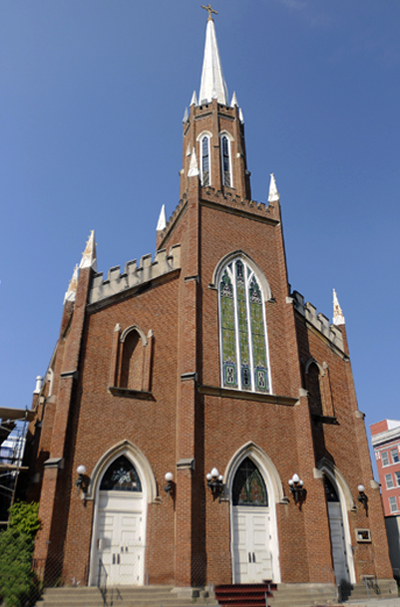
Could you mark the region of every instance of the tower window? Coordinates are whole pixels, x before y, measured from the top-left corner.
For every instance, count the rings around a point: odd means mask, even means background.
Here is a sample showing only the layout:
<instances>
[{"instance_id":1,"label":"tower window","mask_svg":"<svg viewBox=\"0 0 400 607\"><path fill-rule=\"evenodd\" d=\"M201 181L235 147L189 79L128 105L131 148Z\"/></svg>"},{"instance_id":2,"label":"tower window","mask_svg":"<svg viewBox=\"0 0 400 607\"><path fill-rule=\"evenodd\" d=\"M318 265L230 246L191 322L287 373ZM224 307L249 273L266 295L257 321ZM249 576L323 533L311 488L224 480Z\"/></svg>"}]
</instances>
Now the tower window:
<instances>
[{"instance_id":1,"label":"tower window","mask_svg":"<svg viewBox=\"0 0 400 607\"><path fill-rule=\"evenodd\" d=\"M242 259L238 258L228 263L223 269L219 283L220 324L222 383L224 387L264 393L270 393L264 301L260 285L254 272Z\"/></svg>"},{"instance_id":2,"label":"tower window","mask_svg":"<svg viewBox=\"0 0 400 607\"><path fill-rule=\"evenodd\" d=\"M204 136L201 140L200 144L201 148L201 171L202 185L207 186L211 184L210 175L210 141L208 136Z\"/></svg>"},{"instance_id":3,"label":"tower window","mask_svg":"<svg viewBox=\"0 0 400 607\"><path fill-rule=\"evenodd\" d=\"M222 158L221 156L223 179L223 184L228 187L232 187L231 169L230 146L230 142L227 136L223 135L221 138L221 150Z\"/></svg>"}]
</instances>

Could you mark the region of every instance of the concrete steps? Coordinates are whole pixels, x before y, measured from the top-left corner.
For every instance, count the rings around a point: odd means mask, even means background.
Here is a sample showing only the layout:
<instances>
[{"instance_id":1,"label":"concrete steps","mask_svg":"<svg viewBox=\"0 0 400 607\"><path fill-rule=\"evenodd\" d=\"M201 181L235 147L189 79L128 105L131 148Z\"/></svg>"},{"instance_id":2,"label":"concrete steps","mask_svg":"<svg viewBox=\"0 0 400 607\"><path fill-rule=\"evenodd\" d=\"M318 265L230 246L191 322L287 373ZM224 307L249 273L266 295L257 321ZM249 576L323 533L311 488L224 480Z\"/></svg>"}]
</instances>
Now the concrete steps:
<instances>
[{"instance_id":1,"label":"concrete steps","mask_svg":"<svg viewBox=\"0 0 400 607\"><path fill-rule=\"evenodd\" d=\"M276 591L273 592L273 596L269 599L268 603L269 607L308 607L316 605L326 605L335 603L337 598L336 588L334 584L313 584L277 584Z\"/></svg>"},{"instance_id":2,"label":"concrete steps","mask_svg":"<svg viewBox=\"0 0 400 607\"><path fill-rule=\"evenodd\" d=\"M77 587L47 588L44 592L42 598L36 602L36 607L155 607L217 607L218 604L213 597L209 598L204 591L196 591L199 596L193 597L193 589L175 589L171 587L161 586L137 587L120 586L106 588L105 600L97 587Z\"/></svg>"}]
</instances>

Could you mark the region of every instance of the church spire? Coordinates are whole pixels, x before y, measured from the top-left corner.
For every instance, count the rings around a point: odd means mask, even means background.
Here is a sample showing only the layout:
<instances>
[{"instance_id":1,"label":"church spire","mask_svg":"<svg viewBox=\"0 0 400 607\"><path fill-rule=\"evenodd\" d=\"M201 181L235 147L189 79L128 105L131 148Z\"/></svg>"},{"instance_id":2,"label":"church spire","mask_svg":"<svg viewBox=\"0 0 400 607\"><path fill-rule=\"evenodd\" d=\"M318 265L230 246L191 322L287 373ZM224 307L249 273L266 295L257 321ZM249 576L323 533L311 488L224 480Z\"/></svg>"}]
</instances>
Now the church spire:
<instances>
[{"instance_id":1,"label":"church spire","mask_svg":"<svg viewBox=\"0 0 400 607\"><path fill-rule=\"evenodd\" d=\"M94 230L92 230L87 241L85 251L83 252L81 261L79 267L82 269L88 267L92 267L95 272L97 271L96 248Z\"/></svg>"},{"instance_id":2,"label":"church spire","mask_svg":"<svg viewBox=\"0 0 400 607\"><path fill-rule=\"evenodd\" d=\"M209 12L206 29L206 35L203 64L200 89L199 98L199 103L211 102L215 98L220 104L229 105L227 87L223 75L216 37L214 22L210 13L218 14L209 6L201 6Z\"/></svg>"},{"instance_id":3,"label":"church spire","mask_svg":"<svg viewBox=\"0 0 400 607\"><path fill-rule=\"evenodd\" d=\"M338 301L337 295L335 289L333 289L333 324L336 325L344 325L345 323L345 319L343 315L343 313Z\"/></svg>"}]
</instances>

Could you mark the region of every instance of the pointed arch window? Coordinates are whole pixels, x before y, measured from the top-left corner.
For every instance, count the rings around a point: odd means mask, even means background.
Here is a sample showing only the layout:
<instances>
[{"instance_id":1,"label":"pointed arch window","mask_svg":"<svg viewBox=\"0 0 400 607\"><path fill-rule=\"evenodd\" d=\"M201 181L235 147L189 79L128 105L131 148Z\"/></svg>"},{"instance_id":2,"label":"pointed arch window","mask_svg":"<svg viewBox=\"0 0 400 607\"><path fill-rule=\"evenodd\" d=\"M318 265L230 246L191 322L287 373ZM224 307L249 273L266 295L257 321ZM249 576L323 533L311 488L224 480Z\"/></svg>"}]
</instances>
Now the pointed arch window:
<instances>
[{"instance_id":1,"label":"pointed arch window","mask_svg":"<svg viewBox=\"0 0 400 607\"><path fill-rule=\"evenodd\" d=\"M231 168L230 140L226 135L222 135L221 140L221 159L222 169L223 185L229 187L233 187L232 183Z\"/></svg>"},{"instance_id":2,"label":"pointed arch window","mask_svg":"<svg viewBox=\"0 0 400 607\"><path fill-rule=\"evenodd\" d=\"M210 175L210 139L208 135L204 135L200 141L200 146L201 168L201 180L203 186L209 186L211 182Z\"/></svg>"},{"instance_id":3,"label":"pointed arch window","mask_svg":"<svg viewBox=\"0 0 400 607\"><path fill-rule=\"evenodd\" d=\"M240 465L234 478L232 494L233 505L260 506L268 507L268 496L264 480L259 470L253 461L247 457Z\"/></svg>"},{"instance_id":4,"label":"pointed arch window","mask_svg":"<svg viewBox=\"0 0 400 607\"><path fill-rule=\"evenodd\" d=\"M115 491L122 491L141 492L142 488L140 479L136 470L132 463L124 456L122 455L112 462L106 471L101 482L100 490Z\"/></svg>"},{"instance_id":5,"label":"pointed arch window","mask_svg":"<svg viewBox=\"0 0 400 607\"><path fill-rule=\"evenodd\" d=\"M263 293L257 276L247 263L239 257L228 263L221 271L219 283L220 328L222 385L225 387L264 393L270 393L270 387L265 310Z\"/></svg>"}]
</instances>

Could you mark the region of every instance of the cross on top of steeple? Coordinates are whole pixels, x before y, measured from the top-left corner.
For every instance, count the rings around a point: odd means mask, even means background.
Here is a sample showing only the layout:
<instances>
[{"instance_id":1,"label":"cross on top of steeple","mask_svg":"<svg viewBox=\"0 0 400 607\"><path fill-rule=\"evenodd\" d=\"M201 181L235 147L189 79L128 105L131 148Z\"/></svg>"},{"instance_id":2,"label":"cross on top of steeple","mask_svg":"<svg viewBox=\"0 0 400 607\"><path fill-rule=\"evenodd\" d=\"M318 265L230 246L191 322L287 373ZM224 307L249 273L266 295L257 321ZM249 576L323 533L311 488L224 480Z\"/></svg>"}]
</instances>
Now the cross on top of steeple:
<instances>
[{"instance_id":1,"label":"cross on top of steeple","mask_svg":"<svg viewBox=\"0 0 400 607\"><path fill-rule=\"evenodd\" d=\"M213 9L212 8L210 4L206 5L208 6L201 5L201 9L202 8L208 11L208 21L213 21L212 17L212 13L214 14L218 14L218 12Z\"/></svg>"}]
</instances>

